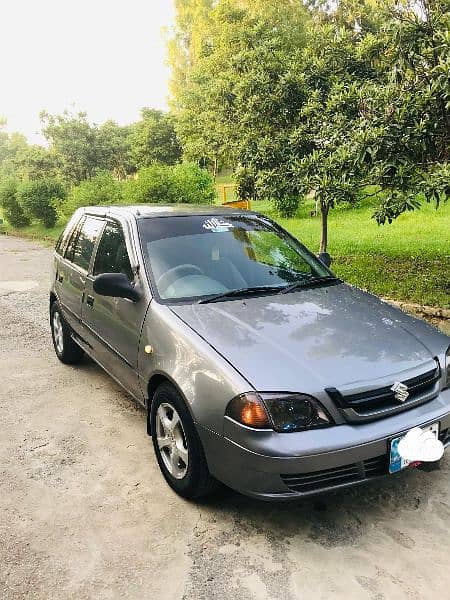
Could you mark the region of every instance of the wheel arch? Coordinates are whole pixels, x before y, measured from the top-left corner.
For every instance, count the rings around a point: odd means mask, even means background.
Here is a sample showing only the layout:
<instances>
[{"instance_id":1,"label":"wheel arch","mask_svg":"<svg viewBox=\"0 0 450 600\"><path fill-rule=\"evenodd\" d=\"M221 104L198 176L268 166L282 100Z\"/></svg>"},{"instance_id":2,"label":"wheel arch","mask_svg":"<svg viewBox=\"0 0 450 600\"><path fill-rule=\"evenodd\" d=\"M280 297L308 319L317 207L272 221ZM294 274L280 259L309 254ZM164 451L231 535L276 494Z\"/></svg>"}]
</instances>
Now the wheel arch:
<instances>
[{"instance_id":1,"label":"wheel arch","mask_svg":"<svg viewBox=\"0 0 450 600\"><path fill-rule=\"evenodd\" d=\"M186 399L185 395L178 385L170 376L163 372L155 372L150 379L147 386L147 400L146 404L147 410L147 435L152 436L150 416L151 408L155 392L162 383L169 383L179 394L192 417L193 417L191 408Z\"/></svg>"},{"instance_id":2,"label":"wheel arch","mask_svg":"<svg viewBox=\"0 0 450 600\"><path fill-rule=\"evenodd\" d=\"M49 302L49 306L51 310L52 305L57 301L57 297L55 293L52 290L50 293Z\"/></svg>"}]
</instances>

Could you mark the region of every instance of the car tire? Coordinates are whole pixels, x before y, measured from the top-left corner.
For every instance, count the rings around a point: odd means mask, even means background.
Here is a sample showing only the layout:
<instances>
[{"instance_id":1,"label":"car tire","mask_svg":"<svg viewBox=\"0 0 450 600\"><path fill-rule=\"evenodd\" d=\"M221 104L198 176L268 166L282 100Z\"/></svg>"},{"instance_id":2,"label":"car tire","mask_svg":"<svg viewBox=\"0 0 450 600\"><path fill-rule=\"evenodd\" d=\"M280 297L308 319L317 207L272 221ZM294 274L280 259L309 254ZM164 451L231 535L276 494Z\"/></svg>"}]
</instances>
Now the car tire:
<instances>
[{"instance_id":1,"label":"car tire","mask_svg":"<svg viewBox=\"0 0 450 600\"><path fill-rule=\"evenodd\" d=\"M151 406L150 417L153 446L160 469L169 486L179 495L188 499L194 499L206 496L216 490L219 484L210 474L202 445L189 411L179 392L170 383L162 383L155 392Z\"/></svg>"},{"instance_id":2,"label":"car tire","mask_svg":"<svg viewBox=\"0 0 450 600\"><path fill-rule=\"evenodd\" d=\"M50 322L54 349L59 360L65 364L77 364L82 360L84 353L83 351L73 339L71 329L70 327L64 319L60 308L57 302L54 302L51 307L50 312Z\"/></svg>"}]
</instances>

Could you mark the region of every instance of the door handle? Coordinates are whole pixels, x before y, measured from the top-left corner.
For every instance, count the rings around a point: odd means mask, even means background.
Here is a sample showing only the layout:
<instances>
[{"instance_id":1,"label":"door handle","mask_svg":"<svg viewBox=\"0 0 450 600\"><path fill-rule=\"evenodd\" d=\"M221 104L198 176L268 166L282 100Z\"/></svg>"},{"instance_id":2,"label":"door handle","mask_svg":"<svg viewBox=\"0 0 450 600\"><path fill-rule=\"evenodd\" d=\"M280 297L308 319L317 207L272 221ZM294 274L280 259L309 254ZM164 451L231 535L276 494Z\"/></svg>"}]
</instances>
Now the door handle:
<instances>
[{"instance_id":1,"label":"door handle","mask_svg":"<svg viewBox=\"0 0 450 600\"><path fill-rule=\"evenodd\" d=\"M90 295L89 294L86 298L86 304L90 307L92 308L94 304L94 297Z\"/></svg>"}]
</instances>

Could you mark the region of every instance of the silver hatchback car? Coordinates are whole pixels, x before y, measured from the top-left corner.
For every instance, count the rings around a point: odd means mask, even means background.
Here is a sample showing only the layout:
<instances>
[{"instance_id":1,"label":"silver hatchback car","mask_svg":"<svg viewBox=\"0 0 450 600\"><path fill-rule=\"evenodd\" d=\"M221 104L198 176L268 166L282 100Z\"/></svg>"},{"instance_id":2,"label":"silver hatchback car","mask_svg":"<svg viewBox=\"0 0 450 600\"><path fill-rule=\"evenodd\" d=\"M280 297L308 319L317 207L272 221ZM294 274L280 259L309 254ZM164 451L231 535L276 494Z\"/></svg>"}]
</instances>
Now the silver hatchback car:
<instances>
[{"instance_id":1,"label":"silver hatchback car","mask_svg":"<svg viewBox=\"0 0 450 600\"><path fill-rule=\"evenodd\" d=\"M92 207L76 211L56 245L50 296L50 320L55 351L62 363L77 363L87 353L148 410L147 426L162 474L176 492L191 499L209 493L219 481L247 495L267 500L290 500L387 476L421 461L408 459L399 449L403 437L416 427L442 447L450 446L450 338L429 325L338 279L329 269L329 256L317 257L270 219L255 213L229 209L150 206Z\"/></svg>"}]
</instances>

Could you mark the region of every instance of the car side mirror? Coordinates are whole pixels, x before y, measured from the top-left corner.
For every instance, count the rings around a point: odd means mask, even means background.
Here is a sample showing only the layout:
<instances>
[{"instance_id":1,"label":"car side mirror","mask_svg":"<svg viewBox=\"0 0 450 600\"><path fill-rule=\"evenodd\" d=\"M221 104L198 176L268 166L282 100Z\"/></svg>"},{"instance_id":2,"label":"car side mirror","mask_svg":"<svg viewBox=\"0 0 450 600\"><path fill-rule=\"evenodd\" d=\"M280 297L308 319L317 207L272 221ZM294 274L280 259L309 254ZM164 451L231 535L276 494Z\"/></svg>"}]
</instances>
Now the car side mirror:
<instances>
[{"instance_id":1,"label":"car side mirror","mask_svg":"<svg viewBox=\"0 0 450 600\"><path fill-rule=\"evenodd\" d=\"M94 280L93 284L93 288L96 293L103 296L125 298L135 302L140 299L140 295L130 283L126 275L122 273L106 273L97 276Z\"/></svg>"},{"instance_id":2,"label":"car side mirror","mask_svg":"<svg viewBox=\"0 0 450 600\"><path fill-rule=\"evenodd\" d=\"M330 267L332 262L332 259L329 253L325 252L321 252L318 256L319 260L327 267Z\"/></svg>"}]
</instances>

